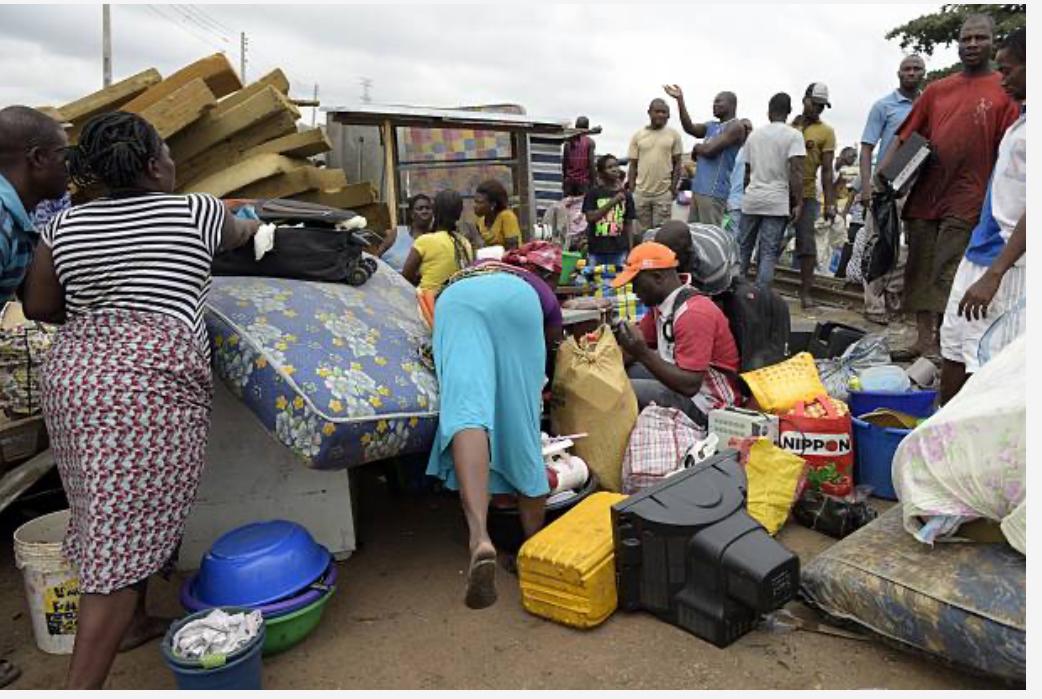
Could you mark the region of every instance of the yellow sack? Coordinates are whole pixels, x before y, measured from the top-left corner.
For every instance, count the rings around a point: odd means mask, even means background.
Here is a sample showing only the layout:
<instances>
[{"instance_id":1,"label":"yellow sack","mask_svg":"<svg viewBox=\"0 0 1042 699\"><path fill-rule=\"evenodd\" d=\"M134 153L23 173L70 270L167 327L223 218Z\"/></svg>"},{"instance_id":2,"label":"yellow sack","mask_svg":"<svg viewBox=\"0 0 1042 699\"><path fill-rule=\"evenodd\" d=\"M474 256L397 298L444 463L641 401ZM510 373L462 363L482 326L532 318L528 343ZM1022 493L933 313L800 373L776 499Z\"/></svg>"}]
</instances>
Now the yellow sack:
<instances>
[{"instance_id":1,"label":"yellow sack","mask_svg":"<svg viewBox=\"0 0 1042 699\"><path fill-rule=\"evenodd\" d=\"M822 383L812 355L806 352L802 352L782 362L740 375L748 386L753 397L762 411L777 414L785 413L798 403L812 401L821 395L827 395L828 391Z\"/></svg>"},{"instance_id":2,"label":"yellow sack","mask_svg":"<svg viewBox=\"0 0 1042 699\"><path fill-rule=\"evenodd\" d=\"M787 520L791 508L797 496L797 488L806 466L803 459L776 446L768 438L760 438L750 447L746 471L748 484L747 499L747 510L750 516L763 525L772 536L778 532Z\"/></svg>"},{"instance_id":3,"label":"yellow sack","mask_svg":"<svg viewBox=\"0 0 1042 699\"><path fill-rule=\"evenodd\" d=\"M587 437L575 441L572 453L582 459L597 476L603 489L620 493L622 488L621 469L630 434L638 417L637 400L624 366L621 350L608 326L603 324L589 340L585 337L579 342L569 336L559 347L556 358L551 415L551 429L556 435L586 433Z\"/></svg>"}]
</instances>

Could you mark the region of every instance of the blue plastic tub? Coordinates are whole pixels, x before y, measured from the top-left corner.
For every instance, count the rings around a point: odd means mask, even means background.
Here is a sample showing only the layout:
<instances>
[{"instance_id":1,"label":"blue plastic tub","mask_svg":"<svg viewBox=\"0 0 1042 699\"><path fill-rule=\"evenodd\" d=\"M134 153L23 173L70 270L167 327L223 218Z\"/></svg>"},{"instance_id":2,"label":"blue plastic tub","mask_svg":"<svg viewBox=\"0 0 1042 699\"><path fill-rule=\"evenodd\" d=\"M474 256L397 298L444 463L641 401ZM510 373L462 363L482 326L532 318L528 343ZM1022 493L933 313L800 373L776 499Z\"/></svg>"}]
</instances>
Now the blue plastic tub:
<instances>
[{"instance_id":1,"label":"blue plastic tub","mask_svg":"<svg viewBox=\"0 0 1042 699\"><path fill-rule=\"evenodd\" d=\"M299 524L283 520L273 520L246 525L227 532L217 539L203 558L194 585L194 594L203 605L210 606L233 606L256 607L294 596L319 578L327 569L331 560L330 552L316 542L308 531Z\"/></svg>"},{"instance_id":2,"label":"blue plastic tub","mask_svg":"<svg viewBox=\"0 0 1042 699\"><path fill-rule=\"evenodd\" d=\"M894 428L885 428L861 420L856 417L852 419L853 429L855 464L854 480L857 485L872 485L872 495L886 500L897 500L892 479L892 462L899 444L913 430Z\"/></svg>"},{"instance_id":3,"label":"blue plastic tub","mask_svg":"<svg viewBox=\"0 0 1042 699\"><path fill-rule=\"evenodd\" d=\"M901 412L916 417L927 418L935 412L938 392L932 389L927 390L900 392L866 391L849 391L848 406L852 416L857 417L881 408L885 408Z\"/></svg>"},{"instance_id":4,"label":"blue plastic tub","mask_svg":"<svg viewBox=\"0 0 1042 699\"><path fill-rule=\"evenodd\" d=\"M221 664L205 666L199 661L187 660L174 655L172 649L173 638L177 631L188 622L208 615L212 610L208 609L188 616L172 624L161 645L164 660L174 674L177 688L181 690L262 690L262 651L266 636L266 630L263 624L259 634L244 647L225 658ZM222 607L225 612L232 613L250 611L242 608Z\"/></svg>"}]
</instances>

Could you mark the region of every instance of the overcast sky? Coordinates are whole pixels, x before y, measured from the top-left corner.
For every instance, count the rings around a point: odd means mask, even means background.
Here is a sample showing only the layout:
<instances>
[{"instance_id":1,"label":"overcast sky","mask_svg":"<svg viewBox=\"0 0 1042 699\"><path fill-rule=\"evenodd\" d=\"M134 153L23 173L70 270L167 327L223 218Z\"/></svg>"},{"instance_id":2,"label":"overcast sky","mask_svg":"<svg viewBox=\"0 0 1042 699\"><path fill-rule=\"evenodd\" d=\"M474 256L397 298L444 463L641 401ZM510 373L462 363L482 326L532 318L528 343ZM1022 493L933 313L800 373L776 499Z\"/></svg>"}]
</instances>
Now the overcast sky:
<instances>
[{"instance_id":1,"label":"overcast sky","mask_svg":"<svg viewBox=\"0 0 1042 699\"><path fill-rule=\"evenodd\" d=\"M895 87L897 66L903 54L896 42L883 39L887 30L913 17L938 9L938 4L750 5L727 2L704 7L673 5L462 6L116 5L112 6L114 80L153 66L165 75L198 58L221 49L239 66L239 31L248 34L247 79L255 79L277 65L291 78L293 97L310 98L316 82L324 107L357 101L362 93L361 78L371 79L370 97L376 103L452 106L510 102L523 105L529 114L568 119L583 113L605 128L597 149L623 155L630 135L645 122L648 100L662 95L661 84L674 81L683 87L694 119L710 119L712 95L727 88L739 96L739 115L766 124L766 101L777 91L790 92L796 104L810 81L824 81L830 88L833 107L824 118L835 127L840 144L856 143L872 102ZM0 16L0 104L60 105L101 87L101 6L1 5ZM939 67L957 60L952 47L928 58L928 67ZM681 130L675 109L670 125ZM686 148L695 142L685 135Z\"/></svg>"}]
</instances>

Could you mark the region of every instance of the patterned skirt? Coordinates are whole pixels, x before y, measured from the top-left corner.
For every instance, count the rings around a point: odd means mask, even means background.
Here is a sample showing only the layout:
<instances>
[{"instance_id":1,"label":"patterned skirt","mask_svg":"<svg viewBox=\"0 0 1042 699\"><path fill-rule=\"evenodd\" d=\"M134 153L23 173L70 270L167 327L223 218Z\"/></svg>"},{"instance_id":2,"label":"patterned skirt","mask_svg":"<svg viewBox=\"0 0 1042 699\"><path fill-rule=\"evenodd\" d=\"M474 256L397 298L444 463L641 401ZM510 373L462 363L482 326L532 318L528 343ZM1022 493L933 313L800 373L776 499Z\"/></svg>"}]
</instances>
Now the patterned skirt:
<instances>
[{"instance_id":1,"label":"patterned skirt","mask_svg":"<svg viewBox=\"0 0 1042 699\"><path fill-rule=\"evenodd\" d=\"M72 511L62 553L79 569L81 592L105 594L142 581L163 568L176 553L205 461L213 388L209 364L192 330L184 322L159 314L136 312L112 312L77 317L61 328L42 369L43 409L52 449Z\"/></svg>"}]
</instances>

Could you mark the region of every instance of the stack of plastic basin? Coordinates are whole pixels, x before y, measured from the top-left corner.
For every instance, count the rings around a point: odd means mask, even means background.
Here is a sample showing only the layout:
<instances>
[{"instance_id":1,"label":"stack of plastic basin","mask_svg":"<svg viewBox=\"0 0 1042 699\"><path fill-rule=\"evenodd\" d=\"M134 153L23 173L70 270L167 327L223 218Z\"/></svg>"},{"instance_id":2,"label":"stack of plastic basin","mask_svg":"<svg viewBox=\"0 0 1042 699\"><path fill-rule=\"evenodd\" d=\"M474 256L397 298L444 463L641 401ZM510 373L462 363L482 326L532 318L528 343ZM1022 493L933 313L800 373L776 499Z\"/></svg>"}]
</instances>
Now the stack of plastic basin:
<instances>
[{"instance_id":1,"label":"stack of plastic basin","mask_svg":"<svg viewBox=\"0 0 1042 699\"><path fill-rule=\"evenodd\" d=\"M876 497L891 500L897 499L892 480L892 464L894 455L899 445L912 430L892 427L882 427L860 419L864 415L878 409L889 409L919 418L926 418L933 414L937 399L937 390L922 390L904 392L850 391L848 403L852 417L855 460L855 482L860 485L870 485Z\"/></svg>"},{"instance_id":2,"label":"stack of plastic basin","mask_svg":"<svg viewBox=\"0 0 1042 699\"><path fill-rule=\"evenodd\" d=\"M326 605L335 591L336 569L328 550L315 542L309 532L298 524L281 519L247 525L223 534L204 556L198 573L185 581L180 594L182 607L192 612L227 606L259 610L265 618L266 634L263 650L265 656L286 650L300 642L317 627Z\"/></svg>"}]
</instances>

